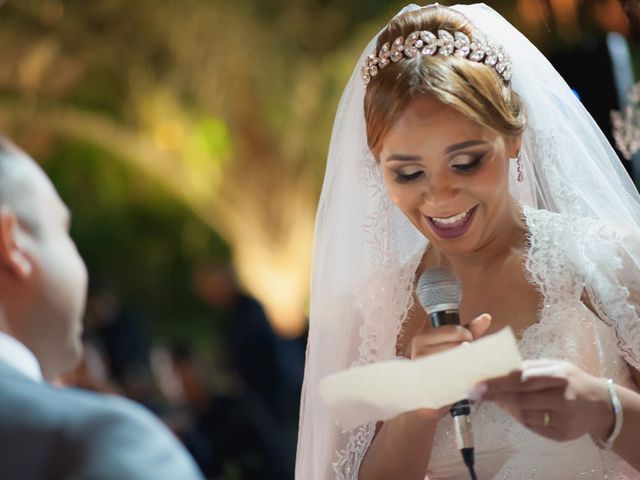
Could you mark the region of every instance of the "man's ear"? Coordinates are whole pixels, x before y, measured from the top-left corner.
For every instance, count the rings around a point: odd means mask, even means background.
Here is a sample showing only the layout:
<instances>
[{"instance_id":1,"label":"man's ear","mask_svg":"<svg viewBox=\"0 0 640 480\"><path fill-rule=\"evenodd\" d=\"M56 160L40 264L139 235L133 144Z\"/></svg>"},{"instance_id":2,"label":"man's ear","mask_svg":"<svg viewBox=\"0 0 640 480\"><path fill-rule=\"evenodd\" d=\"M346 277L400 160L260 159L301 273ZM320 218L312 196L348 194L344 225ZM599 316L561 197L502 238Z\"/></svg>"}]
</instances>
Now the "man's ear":
<instances>
[{"instance_id":1,"label":"man's ear","mask_svg":"<svg viewBox=\"0 0 640 480\"><path fill-rule=\"evenodd\" d=\"M16 240L20 233L19 231L20 227L15 214L10 207L4 205L0 207L0 262L2 266L10 271L20 279L28 278L32 270L32 266L29 259L24 253L21 247Z\"/></svg>"}]
</instances>

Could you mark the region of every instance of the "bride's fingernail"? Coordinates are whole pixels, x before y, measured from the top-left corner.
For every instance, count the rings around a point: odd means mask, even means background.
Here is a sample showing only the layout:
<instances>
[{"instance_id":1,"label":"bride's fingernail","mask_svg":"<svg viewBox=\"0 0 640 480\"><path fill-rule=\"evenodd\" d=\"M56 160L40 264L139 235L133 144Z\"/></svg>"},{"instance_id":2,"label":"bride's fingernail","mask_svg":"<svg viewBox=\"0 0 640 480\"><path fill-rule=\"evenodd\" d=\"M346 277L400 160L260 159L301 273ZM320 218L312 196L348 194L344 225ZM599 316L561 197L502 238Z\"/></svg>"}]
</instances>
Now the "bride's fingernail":
<instances>
[{"instance_id":1,"label":"bride's fingernail","mask_svg":"<svg viewBox=\"0 0 640 480\"><path fill-rule=\"evenodd\" d=\"M484 394L487 390L487 385L482 383L475 385L469 392L467 398L472 401L477 401L481 399Z\"/></svg>"},{"instance_id":2,"label":"bride's fingernail","mask_svg":"<svg viewBox=\"0 0 640 480\"><path fill-rule=\"evenodd\" d=\"M569 401L577 399L576 398L576 393L574 389L569 385L566 386L564 393L564 398Z\"/></svg>"}]
</instances>

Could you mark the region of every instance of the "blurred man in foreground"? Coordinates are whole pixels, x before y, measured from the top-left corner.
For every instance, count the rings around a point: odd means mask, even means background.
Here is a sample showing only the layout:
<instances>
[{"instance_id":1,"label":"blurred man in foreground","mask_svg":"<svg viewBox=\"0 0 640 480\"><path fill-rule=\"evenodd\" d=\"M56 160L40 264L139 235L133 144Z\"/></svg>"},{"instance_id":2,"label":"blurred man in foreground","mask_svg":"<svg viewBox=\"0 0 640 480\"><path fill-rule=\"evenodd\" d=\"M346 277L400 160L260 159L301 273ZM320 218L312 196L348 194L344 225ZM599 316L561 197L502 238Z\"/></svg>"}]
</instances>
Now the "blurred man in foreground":
<instances>
[{"instance_id":1,"label":"blurred man in foreground","mask_svg":"<svg viewBox=\"0 0 640 480\"><path fill-rule=\"evenodd\" d=\"M115 397L98 395L72 389L57 389L47 383L75 366L81 357L82 316L85 303L87 279L86 267L68 233L70 214L46 175L34 161L6 140L0 138L0 446L0 478L23 479L149 479L186 480L202 478L195 465L174 437L146 410L128 401Z\"/></svg>"}]
</instances>

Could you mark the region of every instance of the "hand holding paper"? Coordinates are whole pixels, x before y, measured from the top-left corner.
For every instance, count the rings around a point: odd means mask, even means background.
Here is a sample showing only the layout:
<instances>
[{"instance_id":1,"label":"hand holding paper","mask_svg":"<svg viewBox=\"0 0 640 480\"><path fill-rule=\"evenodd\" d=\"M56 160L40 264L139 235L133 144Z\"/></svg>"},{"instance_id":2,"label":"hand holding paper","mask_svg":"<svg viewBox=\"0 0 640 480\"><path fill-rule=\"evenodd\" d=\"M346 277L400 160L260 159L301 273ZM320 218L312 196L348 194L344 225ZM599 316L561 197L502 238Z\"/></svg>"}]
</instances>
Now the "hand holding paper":
<instances>
[{"instance_id":1,"label":"hand holding paper","mask_svg":"<svg viewBox=\"0 0 640 480\"><path fill-rule=\"evenodd\" d=\"M369 421L390 419L401 413L422 408L437 409L466 397L469 390L477 383L488 378L499 376L520 368L522 361L512 330L508 327L501 331L468 344L416 360L392 360L350 369L328 376L320 384L320 394L329 405L340 425L348 429Z\"/></svg>"}]
</instances>

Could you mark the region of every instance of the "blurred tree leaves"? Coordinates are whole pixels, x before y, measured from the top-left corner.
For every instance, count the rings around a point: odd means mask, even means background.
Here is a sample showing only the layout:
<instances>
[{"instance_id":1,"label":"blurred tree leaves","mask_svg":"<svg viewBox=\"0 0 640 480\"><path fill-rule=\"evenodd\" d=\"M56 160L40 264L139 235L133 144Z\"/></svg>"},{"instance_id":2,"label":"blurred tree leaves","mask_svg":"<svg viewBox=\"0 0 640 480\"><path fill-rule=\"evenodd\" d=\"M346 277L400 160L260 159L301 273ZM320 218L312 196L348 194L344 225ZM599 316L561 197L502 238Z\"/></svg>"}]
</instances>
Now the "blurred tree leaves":
<instances>
[{"instance_id":1,"label":"blurred tree leaves","mask_svg":"<svg viewBox=\"0 0 640 480\"><path fill-rule=\"evenodd\" d=\"M181 260L184 271L200 252L193 242L179 243L199 221L213 230L226 242L243 284L266 304L280 329L293 330L300 326L307 295L314 211L322 180L326 152L337 101L362 46L404 3L381 0L238 0L230 3L222 0L23 0L7 2L1 9L0 50L0 126L36 156L56 166L55 179L67 185L67 199L74 208L79 204L78 223L104 222L105 227L77 234L89 260L99 272L121 261L127 270L139 260L139 272L121 285L123 290L143 293L152 306L166 300L171 282L158 284L171 273L171 241L192 252ZM533 0L489 2L528 33L549 32L544 14L547 3ZM164 194L136 198L136 189L147 183ZM124 241L133 256L113 259L113 250L123 250ZM150 208L136 217L136 206L146 205ZM519 20L531 16L531 26Z\"/></svg>"},{"instance_id":2,"label":"blurred tree leaves","mask_svg":"<svg viewBox=\"0 0 640 480\"><path fill-rule=\"evenodd\" d=\"M139 176L139 172L113 160L112 154L87 143L78 141L58 143L47 158L44 166L56 184L63 200L73 199L72 235L91 270L91 284L95 287L116 289L126 305L133 305L144 311L152 322L155 335L169 339L181 338L186 330L198 334L216 332L211 312L208 319L200 306L195 303L191 293L190 274L191 266L199 261L224 261L229 255L228 247L215 233L157 182ZM68 160L82 158L70 166Z\"/></svg>"}]
</instances>

